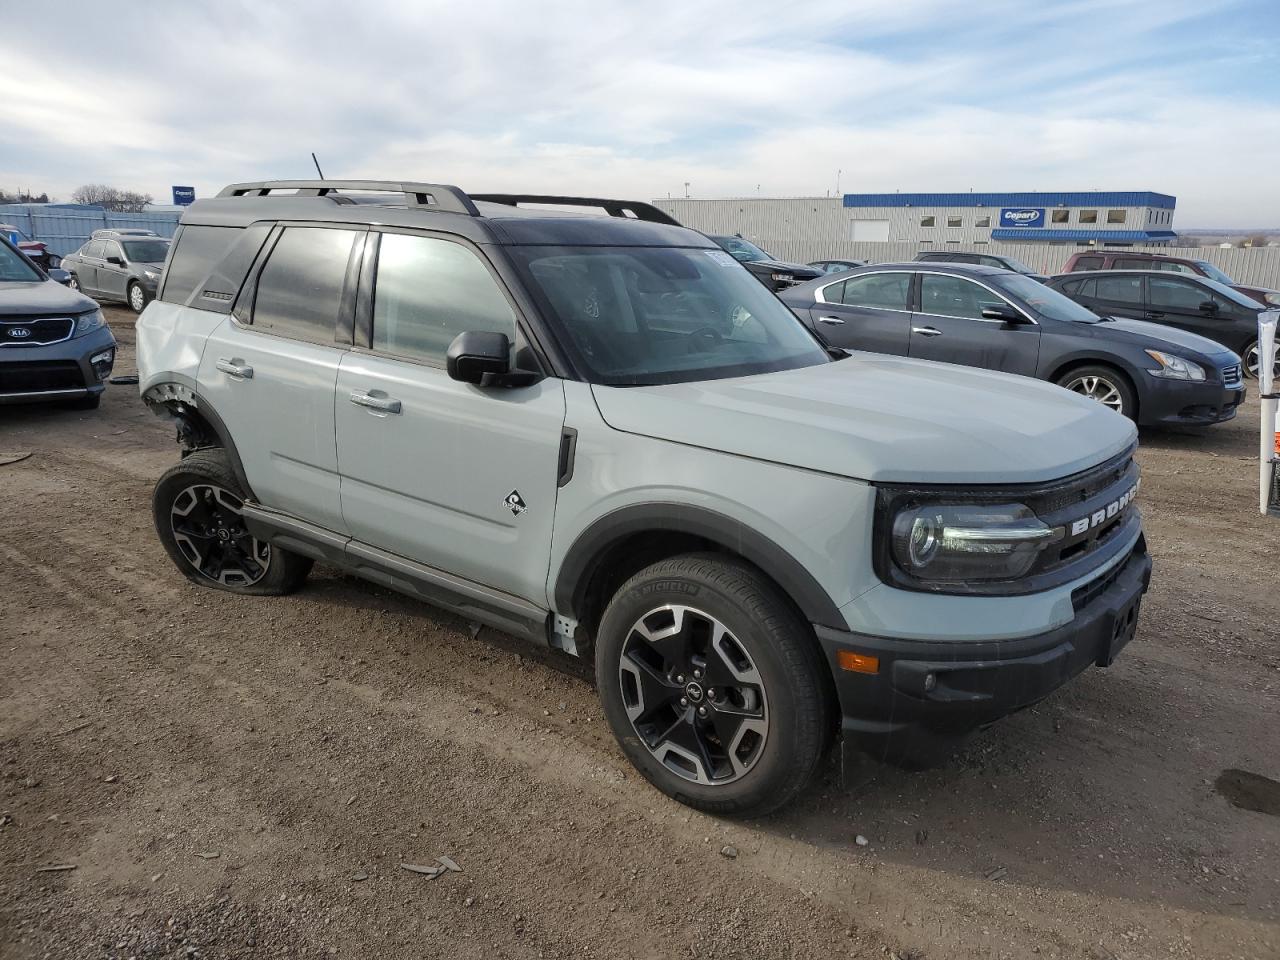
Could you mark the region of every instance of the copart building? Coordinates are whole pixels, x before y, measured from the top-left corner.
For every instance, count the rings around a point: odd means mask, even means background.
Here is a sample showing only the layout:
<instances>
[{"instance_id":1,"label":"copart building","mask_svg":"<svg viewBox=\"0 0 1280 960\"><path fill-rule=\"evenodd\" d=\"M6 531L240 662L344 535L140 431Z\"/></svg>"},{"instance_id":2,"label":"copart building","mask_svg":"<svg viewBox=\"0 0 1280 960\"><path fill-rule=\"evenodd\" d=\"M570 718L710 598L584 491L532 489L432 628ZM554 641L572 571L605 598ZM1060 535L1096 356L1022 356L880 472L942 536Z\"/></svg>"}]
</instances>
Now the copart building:
<instances>
[{"instance_id":1,"label":"copart building","mask_svg":"<svg viewBox=\"0 0 1280 960\"><path fill-rule=\"evenodd\" d=\"M1087 246L1167 244L1176 237L1172 227L1176 197L1148 191L1112 192L1077 192L848 194L821 198L667 199L653 201L683 223L709 233L739 233L747 237L769 237L775 242L907 242L925 249L972 248L995 242Z\"/></svg>"}]
</instances>

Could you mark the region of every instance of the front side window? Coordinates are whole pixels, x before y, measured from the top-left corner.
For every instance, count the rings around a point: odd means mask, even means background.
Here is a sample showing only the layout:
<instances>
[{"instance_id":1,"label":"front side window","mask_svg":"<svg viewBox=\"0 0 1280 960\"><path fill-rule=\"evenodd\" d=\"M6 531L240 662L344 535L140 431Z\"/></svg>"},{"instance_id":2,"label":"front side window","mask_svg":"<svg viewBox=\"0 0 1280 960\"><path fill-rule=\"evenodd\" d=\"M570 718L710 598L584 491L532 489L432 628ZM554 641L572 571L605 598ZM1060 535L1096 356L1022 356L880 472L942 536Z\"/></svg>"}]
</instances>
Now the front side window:
<instances>
[{"instance_id":1,"label":"front side window","mask_svg":"<svg viewBox=\"0 0 1280 960\"><path fill-rule=\"evenodd\" d=\"M123 254L119 244L113 241L104 242L103 259L114 257L123 261Z\"/></svg>"},{"instance_id":2,"label":"front side window","mask_svg":"<svg viewBox=\"0 0 1280 960\"><path fill-rule=\"evenodd\" d=\"M1201 303L1213 299L1212 295L1193 282L1172 278L1152 277L1149 281L1149 292L1150 302L1153 307L1163 307L1184 311L1197 311Z\"/></svg>"},{"instance_id":3,"label":"front side window","mask_svg":"<svg viewBox=\"0 0 1280 960\"><path fill-rule=\"evenodd\" d=\"M92 259L96 259L100 260L105 258L106 242L99 240L91 242L88 246L88 252L87 256Z\"/></svg>"},{"instance_id":4,"label":"front side window","mask_svg":"<svg viewBox=\"0 0 1280 960\"><path fill-rule=\"evenodd\" d=\"M333 344L347 269L353 243L359 233L352 230L303 227L287 227L272 251L258 279L252 322L255 329L285 337L319 343Z\"/></svg>"},{"instance_id":5,"label":"front side window","mask_svg":"<svg viewBox=\"0 0 1280 960\"><path fill-rule=\"evenodd\" d=\"M965 278L933 274L923 274L921 278L921 311L933 315L982 320L982 310L986 307L1004 305L1003 299L985 288Z\"/></svg>"},{"instance_id":6,"label":"front side window","mask_svg":"<svg viewBox=\"0 0 1280 960\"><path fill-rule=\"evenodd\" d=\"M374 297L372 343L374 349L395 355L443 364L450 344L461 332L478 331L504 333L514 344L516 337L516 317L510 303L484 263L472 250L452 241L438 238L385 233L380 240Z\"/></svg>"},{"instance_id":7,"label":"front side window","mask_svg":"<svg viewBox=\"0 0 1280 960\"><path fill-rule=\"evenodd\" d=\"M39 273L24 260L22 255L13 247L4 242L0 242L0 282L29 282L38 281L42 279Z\"/></svg>"},{"instance_id":8,"label":"front side window","mask_svg":"<svg viewBox=\"0 0 1280 960\"><path fill-rule=\"evenodd\" d=\"M1096 295L1098 299L1121 303L1134 304L1142 304L1142 278L1130 276L1097 277L1097 288Z\"/></svg>"},{"instance_id":9,"label":"front side window","mask_svg":"<svg viewBox=\"0 0 1280 960\"><path fill-rule=\"evenodd\" d=\"M874 308L904 310L908 309L908 294L910 283L910 274L905 272L894 272L863 275L849 279L844 285L842 302L847 305Z\"/></svg>"},{"instance_id":10,"label":"front side window","mask_svg":"<svg viewBox=\"0 0 1280 960\"><path fill-rule=\"evenodd\" d=\"M592 382L616 386L649 385L745 376L830 362L830 357L806 327L774 295L724 251L704 248L632 247L523 246L506 248L521 277L547 316L553 319L559 336Z\"/></svg>"}]
</instances>

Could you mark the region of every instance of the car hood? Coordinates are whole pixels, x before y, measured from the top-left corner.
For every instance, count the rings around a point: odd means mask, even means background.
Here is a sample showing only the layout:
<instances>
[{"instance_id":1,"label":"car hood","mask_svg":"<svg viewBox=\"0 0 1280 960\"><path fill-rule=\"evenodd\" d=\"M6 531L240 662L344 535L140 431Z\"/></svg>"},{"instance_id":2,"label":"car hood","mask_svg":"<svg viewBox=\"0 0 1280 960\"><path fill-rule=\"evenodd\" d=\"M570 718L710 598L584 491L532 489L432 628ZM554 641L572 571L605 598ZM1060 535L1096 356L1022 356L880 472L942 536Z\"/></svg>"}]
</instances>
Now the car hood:
<instances>
[{"instance_id":1,"label":"car hood","mask_svg":"<svg viewBox=\"0 0 1280 960\"><path fill-rule=\"evenodd\" d=\"M868 481L930 483L1020 483L1053 480L1082 471L1122 451L1137 438L1133 423L1098 403L1043 381L949 364L855 352L839 362L759 376L650 387L592 387L600 412L610 426L621 431Z\"/></svg>"},{"instance_id":2,"label":"car hood","mask_svg":"<svg viewBox=\"0 0 1280 960\"><path fill-rule=\"evenodd\" d=\"M95 309L98 305L87 297L51 280L31 282L0 282L0 315L76 315Z\"/></svg>"},{"instance_id":3,"label":"car hood","mask_svg":"<svg viewBox=\"0 0 1280 960\"><path fill-rule=\"evenodd\" d=\"M758 267L780 272L786 272L801 276L812 277L820 276L821 272L814 268L807 265L769 259L749 261L747 265L752 265Z\"/></svg>"},{"instance_id":4,"label":"car hood","mask_svg":"<svg viewBox=\"0 0 1280 960\"><path fill-rule=\"evenodd\" d=\"M1145 348L1164 350L1192 359L1202 359L1224 362L1231 356L1238 362L1239 358L1228 348L1208 338L1170 326L1126 318L1111 318L1095 324L1081 324L1091 336L1134 343Z\"/></svg>"}]
</instances>

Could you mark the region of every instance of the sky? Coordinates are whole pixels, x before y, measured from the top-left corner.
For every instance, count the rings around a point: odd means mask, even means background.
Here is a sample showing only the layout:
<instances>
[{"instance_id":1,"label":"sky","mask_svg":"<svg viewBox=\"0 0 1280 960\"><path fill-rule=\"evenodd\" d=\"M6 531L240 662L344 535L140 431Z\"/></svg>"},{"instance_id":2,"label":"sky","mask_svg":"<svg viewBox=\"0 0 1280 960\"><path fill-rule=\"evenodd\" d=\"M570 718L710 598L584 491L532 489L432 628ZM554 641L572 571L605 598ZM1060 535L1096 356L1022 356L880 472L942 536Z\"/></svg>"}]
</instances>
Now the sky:
<instances>
[{"instance_id":1,"label":"sky","mask_svg":"<svg viewBox=\"0 0 1280 960\"><path fill-rule=\"evenodd\" d=\"M0 102L0 188L45 191L64 201L82 183L105 183L169 200L171 184L192 185L205 197L231 182L311 177L313 149L328 177L449 182L473 192L514 191L640 198L689 196L820 196L848 192L1152 190L1178 196L1174 228L1280 226L1280 0L857 0L508 2L418 0L157 2L60 0L51 19L48 5L5 0L0 11L0 62L10 83Z\"/></svg>"}]
</instances>

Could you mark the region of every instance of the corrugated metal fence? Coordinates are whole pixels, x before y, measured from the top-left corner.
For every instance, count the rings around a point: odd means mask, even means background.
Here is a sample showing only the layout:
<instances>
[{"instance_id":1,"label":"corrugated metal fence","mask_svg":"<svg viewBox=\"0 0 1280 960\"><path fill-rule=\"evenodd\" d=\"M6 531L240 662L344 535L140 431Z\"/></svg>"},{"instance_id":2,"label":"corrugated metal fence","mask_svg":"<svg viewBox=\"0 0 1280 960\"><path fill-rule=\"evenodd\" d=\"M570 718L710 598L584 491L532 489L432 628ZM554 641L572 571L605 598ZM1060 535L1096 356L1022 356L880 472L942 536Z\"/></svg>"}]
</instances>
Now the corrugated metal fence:
<instances>
[{"instance_id":1,"label":"corrugated metal fence","mask_svg":"<svg viewBox=\"0 0 1280 960\"><path fill-rule=\"evenodd\" d=\"M98 206L66 204L0 204L0 223L11 224L30 237L47 243L52 251L60 256L72 253L87 241L94 230L112 228L137 228L148 229L163 237L172 237L176 230L179 214L174 212L115 213Z\"/></svg>"}]
</instances>

